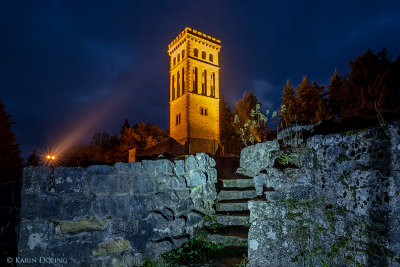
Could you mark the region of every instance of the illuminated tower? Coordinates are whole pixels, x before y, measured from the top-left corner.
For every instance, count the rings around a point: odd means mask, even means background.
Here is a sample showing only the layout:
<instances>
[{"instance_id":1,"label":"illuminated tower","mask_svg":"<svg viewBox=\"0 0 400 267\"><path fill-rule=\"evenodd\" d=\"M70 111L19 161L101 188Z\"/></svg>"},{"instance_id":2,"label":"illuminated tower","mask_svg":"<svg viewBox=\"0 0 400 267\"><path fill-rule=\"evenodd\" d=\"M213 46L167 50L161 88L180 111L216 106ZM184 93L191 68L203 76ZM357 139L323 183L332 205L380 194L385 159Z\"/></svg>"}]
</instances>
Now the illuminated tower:
<instances>
[{"instance_id":1,"label":"illuminated tower","mask_svg":"<svg viewBox=\"0 0 400 267\"><path fill-rule=\"evenodd\" d=\"M218 147L219 139L219 61L218 56L221 46L219 40L190 28L186 27L168 46L168 53L170 57L170 136L182 144L187 144L190 153L204 152L214 154Z\"/></svg>"}]
</instances>

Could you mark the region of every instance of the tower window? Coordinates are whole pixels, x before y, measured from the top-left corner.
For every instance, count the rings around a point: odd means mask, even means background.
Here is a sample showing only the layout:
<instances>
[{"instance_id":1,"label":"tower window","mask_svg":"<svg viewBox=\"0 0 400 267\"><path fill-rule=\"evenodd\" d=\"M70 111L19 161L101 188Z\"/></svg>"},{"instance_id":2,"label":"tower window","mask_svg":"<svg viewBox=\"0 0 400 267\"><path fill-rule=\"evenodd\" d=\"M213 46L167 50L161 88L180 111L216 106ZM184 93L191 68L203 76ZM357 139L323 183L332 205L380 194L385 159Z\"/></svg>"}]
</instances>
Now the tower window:
<instances>
[{"instance_id":1,"label":"tower window","mask_svg":"<svg viewBox=\"0 0 400 267\"><path fill-rule=\"evenodd\" d=\"M184 59L185 55L185 50L183 48L182 53L182 59Z\"/></svg>"},{"instance_id":2,"label":"tower window","mask_svg":"<svg viewBox=\"0 0 400 267\"><path fill-rule=\"evenodd\" d=\"M209 54L209 61L212 62L213 62L213 55L211 54Z\"/></svg>"},{"instance_id":3,"label":"tower window","mask_svg":"<svg viewBox=\"0 0 400 267\"><path fill-rule=\"evenodd\" d=\"M202 93L200 94L206 95L206 89L207 87L206 88L207 83L206 85L207 77L207 73L205 69L202 73Z\"/></svg>"},{"instance_id":4,"label":"tower window","mask_svg":"<svg viewBox=\"0 0 400 267\"><path fill-rule=\"evenodd\" d=\"M202 51L202 59L204 59L205 61L206 57L206 52L204 51Z\"/></svg>"},{"instance_id":5,"label":"tower window","mask_svg":"<svg viewBox=\"0 0 400 267\"><path fill-rule=\"evenodd\" d=\"M180 61L180 54L178 54L177 58L178 64Z\"/></svg>"},{"instance_id":6,"label":"tower window","mask_svg":"<svg viewBox=\"0 0 400 267\"><path fill-rule=\"evenodd\" d=\"M180 74L178 70L177 75L177 98L180 97Z\"/></svg>"},{"instance_id":7,"label":"tower window","mask_svg":"<svg viewBox=\"0 0 400 267\"><path fill-rule=\"evenodd\" d=\"M208 108L200 107L200 115L207 116L208 116L207 109Z\"/></svg>"},{"instance_id":8,"label":"tower window","mask_svg":"<svg viewBox=\"0 0 400 267\"><path fill-rule=\"evenodd\" d=\"M185 90L185 75L184 68L182 68L182 96L184 94Z\"/></svg>"},{"instance_id":9,"label":"tower window","mask_svg":"<svg viewBox=\"0 0 400 267\"><path fill-rule=\"evenodd\" d=\"M174 57L173 61L173 65L177 64L176 63L176 57Z\"/></svg>"},{"instance_id":10,"label":"tower window","mask_svg":"<svg viewBox=\"0 0 400 267\"><path fill-rule=\"evenodd\" d=\"M180 113L176 115L176 125L181 124L181 114Z\"/></svg>"},{"instance_id":11,"label":"tower window","mask_svg":"<svg viewBox=\"0 0 400 267\"><path fill-rule=\"evenodd\" d=\"M194 56L197 57L198 57L198 52L199 52L197 48L194 48Z\"/></svg>"},{"instance_id":12,"label":"tower window","mask_svg":"<svg viewBox=\"0 0 400 267\"><path fill-rule=\"evenodd\" d=\"M215 73L212 73L211 76L211 84L212 82L211 89L211 97L215 97Z\"/></svg>"},{"instance_id":13,"label":"tower window","mask_svg":"<svg viewBox=\"0 0 400 267\"><path fill-rule=\"evenodd\" d=\"M193 77L194 75L193 82L193 91L196 93L198 93L198 71L197 67L194 67L193 72Z\"/></svg>"},{"instance_id":14,"label":"tower window","mask_svg":"<svg viewBox=\"0 0 400 267\"><path fill-rule=\"evenodd\" d=\"M175 98L175 77L173 74L172 79L172 100L176 99Z\"/></svg>"}]
</instances>

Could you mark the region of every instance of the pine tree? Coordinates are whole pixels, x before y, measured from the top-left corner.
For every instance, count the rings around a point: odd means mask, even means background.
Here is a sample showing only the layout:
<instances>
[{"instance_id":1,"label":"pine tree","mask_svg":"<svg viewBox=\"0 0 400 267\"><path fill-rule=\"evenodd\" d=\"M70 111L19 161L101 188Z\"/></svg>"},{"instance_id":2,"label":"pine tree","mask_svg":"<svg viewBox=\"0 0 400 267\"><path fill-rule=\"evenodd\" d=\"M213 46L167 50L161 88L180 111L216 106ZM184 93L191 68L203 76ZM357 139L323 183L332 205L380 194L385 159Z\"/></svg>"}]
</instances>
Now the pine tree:
<instances>
[{"instance_id":1,"label":"pine tree","mask_svg":"<svg viewBox=\"0 0 400 267\"><path fill-rule=\"evenodd\" d=\"M259 105L260 109L261 109L262 104L253 93L250 89L250 93L248 95L245 91L241 100L235 104L235 108L234 115L238 117L239 122L234 124L235 132L241 134L242 129L244 132L244 139L249 140L254 139L255 142L262 142L265 138L267 128L267 124L261 124L260 127L254 127L251 131L250 128L252 127L245 126L250 124L253 119L258 119L252 117L251 111L256 110L256 106Z\"/></svg>"},{"instance_id":2,"label":"pine tree","mask_svg":"<svg viewBox=\"0 0 400 267\"><path fill-rule=\"evenodd\" d=\"M333 75L330 79L330 82L327 89L328 105L329 110L333 117L333 118L337 119L341 117L346 108L345 101L346 103L347 97L343 80L338 73L336 69Z\"/></svg>"},{"instance_id":3,"label":"pine tree","mask_svg":"<svg viewBox=\"0 0 400 267\"><path fill-rule=\"evenodd\" d=\"M40 157L38 156L37 155L35 150L33 150L33 152L27 159L28 166L39 166L40 162Z\"/></svg>"},{"instance_id":4,"label":"pine tree","mask_svg":"<svg viewBox=\"0 0 400 267\"><path fill-rule=\"evenodd\" d=\"M240 146L237 144L240 144L240 140L235 132L234 123L233 125L234 117L233 113L231 110L228 103L225 100L223 95L220 101L219 112L220 116L219 123L220 140L222 145L224 149L225 154L240 154Z\"/></svg>"},{"instance_id":5,"label":"pine tree","mask_svg":"<svg viewBox=\"0 0 400 267\"><path fill-rule=\"evenodd\" d=\"M296 112L297 114L297 107L295 90L294 89L291 85L289 80L287 80L286 84L283 90L283 94L282 99L280 116L281 118L280 125L284 128L290 126L292 122L296 121L297 117Z\"/></svg>"},{"instance_id":6,"label":"pine tree","mask_svg":"<svg viewBox=\"0 0 400 267\"><path fill-rule=\"evenodd\" d=\"M127 128L130 128L130 125L127 118L126 120L125 118L124 123L122 126L120 131L120 135L122 135L123 131Z\"/></svg>"},{"instance_id":7,"label":"pine tree","mask_svg":"<svg viewBox=\"0 0 400 267\"><path fill-rule=\"evenodd\" d=\"M20 156L20 151L16 142L16 138L14 134L11 129L11 125L15 123L10 121L10 116L6 113L4 104L0 101L0 182L4 183L5 182L19 181L21 176L22 164L22 160Z\"/></svg>"},{"instance_id":8,"label":"pine tree","mask_svg":"<svg viewBox=\"0 0 400 267\"><path fill-rule=\"evenodd\" d=\"M323 96L324 86L320 86L315 82L311 85L308 80L307 76L304 76L302 81L300 85L296 88L297 100L297 112L299 120L310 123L316 123L320 118L316 116L318 108L324 109L326 107L322 104L323 100ZM323 114L322 110L320 114Z\"/></svg>"},{"instance_id":9,"label":"pine tree","mask_svg":"<svg viewBox=\"0 0 400 267\"><path fill-rule=\"evenodd\" d=\"M349 79L348 80L347 85L349 92L348 93L358 97L353 98L353 104L354 115L365 117L370 117L374 115L374 101L376 101L376 90L374 87L374 83L379 70L379 61L378 57L370 49L363 55L358 57L353 61L349 61L350 67Z\"/></svg>"}]
</instances>

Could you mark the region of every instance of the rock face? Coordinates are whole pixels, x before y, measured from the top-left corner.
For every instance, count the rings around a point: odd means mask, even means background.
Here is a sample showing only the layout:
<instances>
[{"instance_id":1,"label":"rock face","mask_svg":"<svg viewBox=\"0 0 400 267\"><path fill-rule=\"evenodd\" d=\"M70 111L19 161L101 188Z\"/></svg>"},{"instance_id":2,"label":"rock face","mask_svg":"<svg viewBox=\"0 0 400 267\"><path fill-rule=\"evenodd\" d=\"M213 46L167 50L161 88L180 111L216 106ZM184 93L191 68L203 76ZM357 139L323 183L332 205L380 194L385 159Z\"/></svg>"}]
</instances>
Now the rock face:
<instances>
[{"instance_id":1,"label":"rock face","mask_svg":"<svg viewBox=\"0 0 400 267\"><path fill-rule=\"evenodd\" d=\"M127 266L138 265L145 258L158 258L162 253L180 246L194 234L195 229L203 226L205 216L213 216L215 212L213 206L216 196L215 184L217 180L214 159L203 153L188 156L183 160L172 162L168 160L145 161L132 163L117 163L113 166L91 166L87 168L59 167L54 169L42 167L28 167L24 169L22 194L19 251L19 258L38 258L43 255L52 259L67 261L67 266Z\"/></svg>"},{"instance_id":2,"label":"rock face","mask_svg":"<svg viewBox=\"0 0 400 267\"><path fill-rule=\"evenodd\" d=\"M386 128L373 127L358 131L352 131L336 134L310 136L300 147L282 151L276 150L276 141L248 147L242 151L241 167L240 171L253 176L257 195L265 195L267 201L250 201L249 205L251 225L248 238L249 246L249 266L320 266L324 264L343 266L400 266L400 121L390 123ZM289 155L294 163L289 168L282 163L279 169L266 159L268 153L268 160ZM286 132L280 136L280 143L291 134ZM262 156L259 160L255 159L258 155Z\"/></svg>"}]
</instances>

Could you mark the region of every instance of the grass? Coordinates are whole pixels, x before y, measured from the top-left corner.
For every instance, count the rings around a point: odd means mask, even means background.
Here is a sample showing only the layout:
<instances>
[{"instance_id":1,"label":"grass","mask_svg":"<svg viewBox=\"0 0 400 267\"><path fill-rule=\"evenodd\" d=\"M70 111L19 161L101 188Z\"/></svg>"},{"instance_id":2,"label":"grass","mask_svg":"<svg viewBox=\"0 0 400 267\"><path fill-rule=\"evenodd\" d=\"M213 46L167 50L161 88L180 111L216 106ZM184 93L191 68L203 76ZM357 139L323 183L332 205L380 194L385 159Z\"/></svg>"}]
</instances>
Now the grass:
<instances>
[{"instance_id":1,"label":"grass","mask_svg":"<svg viewBox=\"0 0 400 267\"><path fill-rule=\"evenodd\" d=\"M218 259L225 258L232 256L242 255L247 253L247 248L238 247L234 247L222 245L215 244L205 239L199 237L195 237L178 249L173 250L162 255L163 259L168 263L174 266L175 264L179 266L184 264L189 266L197 264L209 264L213 262ZM244 266L243 264L238 266Z\"/></svg>"}]
</instances>

